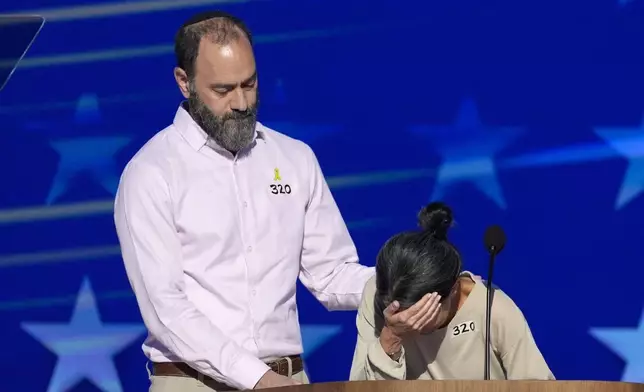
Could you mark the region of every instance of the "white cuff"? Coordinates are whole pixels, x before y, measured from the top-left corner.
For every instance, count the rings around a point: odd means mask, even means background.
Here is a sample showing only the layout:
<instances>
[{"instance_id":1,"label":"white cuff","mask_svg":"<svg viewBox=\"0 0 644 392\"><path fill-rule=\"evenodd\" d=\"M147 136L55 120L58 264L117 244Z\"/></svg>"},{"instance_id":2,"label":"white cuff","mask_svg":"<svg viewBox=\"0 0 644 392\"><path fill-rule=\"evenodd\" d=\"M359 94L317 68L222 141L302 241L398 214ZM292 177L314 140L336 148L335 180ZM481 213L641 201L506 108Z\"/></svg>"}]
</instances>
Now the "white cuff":
<instances>
[{"instance_id":1,"label":"white cuff","mask_svg":"<svg viewBox=\"0 0 644 392\"><path fill-rule=\"evenodd\" d=\"M250 356L244 356L233 364L226 375L227 379L234 385L230 385L241 390L248 390L253 389L258 382L270 368L267 364L257 358Z\"/></svg>"}]
</instances>

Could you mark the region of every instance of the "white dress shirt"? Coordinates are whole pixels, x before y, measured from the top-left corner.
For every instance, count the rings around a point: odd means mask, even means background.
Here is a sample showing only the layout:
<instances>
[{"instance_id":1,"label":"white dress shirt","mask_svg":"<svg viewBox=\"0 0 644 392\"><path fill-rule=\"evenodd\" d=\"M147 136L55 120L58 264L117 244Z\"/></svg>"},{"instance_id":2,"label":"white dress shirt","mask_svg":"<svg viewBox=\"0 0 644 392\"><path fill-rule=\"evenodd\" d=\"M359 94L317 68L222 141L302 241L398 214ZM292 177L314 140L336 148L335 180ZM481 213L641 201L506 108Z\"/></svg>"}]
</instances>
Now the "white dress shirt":
<instances>
[{"instance_id":1,"label":"white dress shirt","mask_svg":"<svg viewBox=\"0 0 644 392\"><path fill-rule=\"evenodd\" d=\"M251 389L269 368L264 362L278 357L303 353L296 303L296 278L300 280L321 303L331 310L357 310L365 284L375 271L359 264L355 247L312 150L304 143L257 124L255 139L250 147L235 156L215 145L181 106L172 124L149 140L129 162L122 175L115 203L115 221L127 274L149 333L143 347L146 356L155 362L183 361L202 373L239 389Z\"/></svg>"}]
</instances>

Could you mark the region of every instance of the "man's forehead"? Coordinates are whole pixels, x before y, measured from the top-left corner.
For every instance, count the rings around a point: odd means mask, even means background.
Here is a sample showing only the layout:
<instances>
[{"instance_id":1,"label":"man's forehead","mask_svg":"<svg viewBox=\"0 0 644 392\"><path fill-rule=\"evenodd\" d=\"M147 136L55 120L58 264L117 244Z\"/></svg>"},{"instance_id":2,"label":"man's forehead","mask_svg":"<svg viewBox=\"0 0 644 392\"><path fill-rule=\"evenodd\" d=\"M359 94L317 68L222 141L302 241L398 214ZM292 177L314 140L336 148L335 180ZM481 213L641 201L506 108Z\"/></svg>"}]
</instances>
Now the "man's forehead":
<instances>
[{"instance_id":1,"label":"man's forehead","mask_svg":"<svg viewBox=\"0 0 644 392\"><path fill-rule=\"evenodd\" d=\"M241 83L254 75L256 70L254 58L251 49L235 43L220 45L210 43L201 47L196 62L197 74L202 73L202 75L218 79L222 82Z\"/></svg>"},{"instance_id":2,"label":"man's forehead","mask_svg":"<svg viewBox=\"0 0 644 392\"><path fill-rule=\"evenodd\" d=\"M197 62L214 63L220 63L223 65L230 64L238 67L240 66L254 64L254 57L251 45L245 45L242 40L237 40L222 44L215 43L203 38L200 44L197 58Z\"/></svg>"},{"instance_id":3,"label":"man's forehead","mask_svg":"<svg viewBox=\"0 0 644 392\"><path fill-rule=\"evenodd\" d=\"M228 68L223 69L215 67L207 67L204 69L199 69L199 66L196 73L198 78L201 76L202 81L211 85L224 85L235 86L254 81L257 76L256 67L230 69Z\"/></svg>"}]
</instances>

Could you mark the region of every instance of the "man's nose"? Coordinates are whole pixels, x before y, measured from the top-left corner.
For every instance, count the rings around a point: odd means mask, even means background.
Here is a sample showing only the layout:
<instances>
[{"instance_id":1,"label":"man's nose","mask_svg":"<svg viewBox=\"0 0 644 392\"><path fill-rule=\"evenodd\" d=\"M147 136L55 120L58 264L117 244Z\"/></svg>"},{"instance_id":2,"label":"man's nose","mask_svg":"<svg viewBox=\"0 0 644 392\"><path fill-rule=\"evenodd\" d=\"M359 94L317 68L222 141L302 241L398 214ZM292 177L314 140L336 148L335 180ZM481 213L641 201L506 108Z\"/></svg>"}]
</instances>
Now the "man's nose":
<instances>
[{"instance_id":1,"label":"man's nose","mask_svg":"<svg viewBox=\"0 0 644 392\"><path fill-rule=\"evenodd\" d=\"M233 95L231 103L231 109L238 111L246 111L248 108L248 103L245 95L243 89L239 88L238 88L233 91Z\"/></svg>"}]
</instances>

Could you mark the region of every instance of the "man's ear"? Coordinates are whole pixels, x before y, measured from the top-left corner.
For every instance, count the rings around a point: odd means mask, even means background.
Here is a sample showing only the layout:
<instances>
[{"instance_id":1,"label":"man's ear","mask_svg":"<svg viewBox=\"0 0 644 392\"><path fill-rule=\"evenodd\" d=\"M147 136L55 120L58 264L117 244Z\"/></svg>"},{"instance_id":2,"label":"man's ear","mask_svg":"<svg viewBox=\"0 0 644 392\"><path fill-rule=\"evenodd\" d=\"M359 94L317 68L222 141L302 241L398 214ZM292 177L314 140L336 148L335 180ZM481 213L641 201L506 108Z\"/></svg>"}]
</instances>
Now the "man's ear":
<instances>
[{"instance_id":1,"label":"man's ear","mask_svg":"<svg viewBox=\"0 0 644 392\"><path fill-rule=\"evenodd\" d=\"M184 98L188 99L190 96L189 80L187 74L182 68L176 67L174 69L174 74L175 80Z\"/></svg>"}]
</instances>

